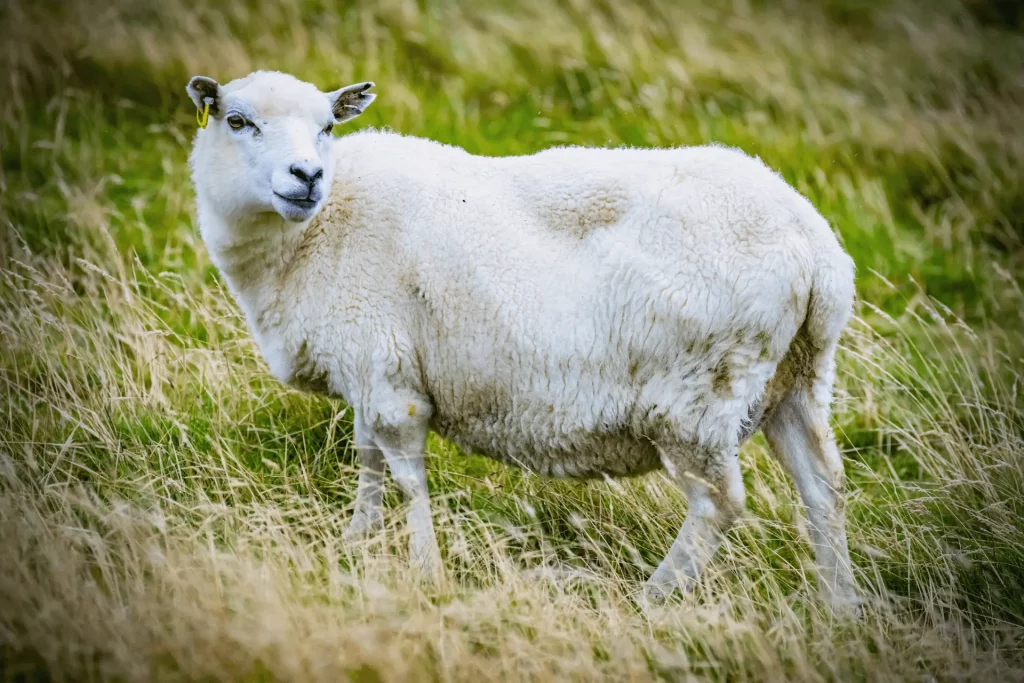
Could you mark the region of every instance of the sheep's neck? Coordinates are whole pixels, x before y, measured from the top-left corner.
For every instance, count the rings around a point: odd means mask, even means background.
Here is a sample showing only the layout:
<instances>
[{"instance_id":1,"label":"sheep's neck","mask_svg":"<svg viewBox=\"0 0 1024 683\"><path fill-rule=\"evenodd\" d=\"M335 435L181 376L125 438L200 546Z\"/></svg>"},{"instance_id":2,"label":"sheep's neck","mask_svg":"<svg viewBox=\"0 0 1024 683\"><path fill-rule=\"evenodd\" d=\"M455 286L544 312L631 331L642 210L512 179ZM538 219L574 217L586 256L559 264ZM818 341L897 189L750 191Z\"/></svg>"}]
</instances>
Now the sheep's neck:
<instances>
[{"instance_id":1,"label":"sheep's neck","mask_svg":"<svg viewBox=\"0 0 1024 683\"><path fill-rule=\"evenodd\" d=\"M285 321L278 319L281 312L294 306L281 307L281 297L288 288L286 282L293 274L309 223L291 223L274 214L262 214L227 225L220 217L209 217L214 221L220 221L224 230L204 231L204 240L214 263L225 277L229 288L257 333L265 333L272 327ZM268 317L269 312L277 313Z\"/></svg>"}]
</instances>

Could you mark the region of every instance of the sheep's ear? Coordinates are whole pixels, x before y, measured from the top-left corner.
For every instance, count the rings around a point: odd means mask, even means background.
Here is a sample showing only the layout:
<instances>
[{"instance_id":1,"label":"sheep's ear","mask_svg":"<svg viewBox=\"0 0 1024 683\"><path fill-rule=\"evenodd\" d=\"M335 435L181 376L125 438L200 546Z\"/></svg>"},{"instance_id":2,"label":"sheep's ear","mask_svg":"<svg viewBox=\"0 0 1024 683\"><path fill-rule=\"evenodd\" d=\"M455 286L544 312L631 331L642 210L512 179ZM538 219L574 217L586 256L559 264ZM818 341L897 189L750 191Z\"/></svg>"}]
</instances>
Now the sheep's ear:
<instances>
[{"instance_id":1,"label":"sheep's ear","mask_svg":"<svg viewBox=\"0 0 1024 683\"><path fill-rule=\"evenodd\" d=\"M210 103L210 112L216 115L220 93L220 85L214 80L204 76L194 76L189 82L187 88L188 93L198 110L203 110L206 103Z\"/></svg>"},{"instance_id":2,"label":"sheep's ear","mask_svg":"<svg viewBox=\"0 0 1024 683\"><path fill-rule=\"evenodd\" d=\"M375 99L376 95L365 91L374 86L374 82L364 82L347 86L327 94L336 121L340 123L354 118L362 113Z\"/></svg>"}]
</instances>

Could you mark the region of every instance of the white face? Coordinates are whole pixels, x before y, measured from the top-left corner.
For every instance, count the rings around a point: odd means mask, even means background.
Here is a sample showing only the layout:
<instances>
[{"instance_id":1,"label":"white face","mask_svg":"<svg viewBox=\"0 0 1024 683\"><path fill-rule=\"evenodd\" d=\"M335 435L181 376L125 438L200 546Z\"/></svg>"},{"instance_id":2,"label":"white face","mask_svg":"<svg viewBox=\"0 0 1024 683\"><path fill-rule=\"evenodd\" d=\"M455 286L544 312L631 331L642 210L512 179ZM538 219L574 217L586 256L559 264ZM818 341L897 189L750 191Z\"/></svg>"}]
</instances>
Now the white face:
<instances>
[{"instance_id":1,"label":"white face","mask_svg":"<svg viewBox=\"0 0 1024 683\"><path fill-rule=\"evenodd\" d=\"M325 95L314 86L283 74L258 72L221 87L209 79L194 78L187 89L197 104L213 99L207 126L197 136L192 161L196 184L224 213L236 216L275 212L288 221L299 222L308 220L316 215L329 191L333 177L332 131L336 123L358 115L375 96L364 93L371 84L359 84Z\"/></svg>"}]
</instances>

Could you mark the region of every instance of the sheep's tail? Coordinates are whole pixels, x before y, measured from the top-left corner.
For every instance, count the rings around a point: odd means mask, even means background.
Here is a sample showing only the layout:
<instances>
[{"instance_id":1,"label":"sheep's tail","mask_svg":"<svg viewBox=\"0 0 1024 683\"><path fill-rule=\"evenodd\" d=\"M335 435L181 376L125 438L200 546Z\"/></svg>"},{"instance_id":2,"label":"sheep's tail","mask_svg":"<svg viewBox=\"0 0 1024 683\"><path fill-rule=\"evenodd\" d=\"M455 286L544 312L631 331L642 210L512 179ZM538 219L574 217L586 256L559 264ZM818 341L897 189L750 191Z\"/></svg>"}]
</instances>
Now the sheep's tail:
<instances>
[{"instance_id":1,"label":"sheep's tail","mask_svg":"<svg viewBox=\"0 0 1024 683\"><path fill-rule=\"evenodd\" d=\"M836 344L841 333L846 326L852 314L855 295L854 266L852 259L837 244L837 251L819 260L813 275L807 309L806 331L817 347Z\"/></svg>"},{"instance_id":2,"label":"sheep's tail","mask_svg":"<svg viewBox=\"0 0 1024 683\"><path fill-rule=\"evenodd\" d=\"M806 320L802 331L812 357L807 359L813 395L820 405L827 406L831 403L832 388L835 378L835 356L841 334L852 316L855 297L854 263L842 248L826 222L820 219L829 233L829 248L818 254L808 299Z\"/></svg>"}]
</instances>

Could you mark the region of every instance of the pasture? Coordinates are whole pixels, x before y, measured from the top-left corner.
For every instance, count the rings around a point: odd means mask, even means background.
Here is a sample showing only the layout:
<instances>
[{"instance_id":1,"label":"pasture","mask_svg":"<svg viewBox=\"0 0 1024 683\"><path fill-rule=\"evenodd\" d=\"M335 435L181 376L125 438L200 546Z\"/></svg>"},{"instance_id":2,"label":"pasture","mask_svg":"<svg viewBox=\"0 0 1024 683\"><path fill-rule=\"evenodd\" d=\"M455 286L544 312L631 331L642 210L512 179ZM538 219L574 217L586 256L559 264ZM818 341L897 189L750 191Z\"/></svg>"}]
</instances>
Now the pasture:
<instances>
[{"instance_id":1,"label":"pasture","mask_svg":"<svg viewBox=\"0 0 1024 683\"><path fill-rule=\"evenodd\" d=\"M356 680L1024 680L1024 343L1024 18L1007 2L822 0L616 3L609 0L361 0L38 2L12 0L0 6L0 670L3 680ZM857 264L858 306L840 352L833 424L847 470L850 549L865 607L861 619L835 619L818 599L807 529L792 486L758 435L741 450L748 506L693 594L644 610L636 598L673 539L686 509L681 495L663 475L587 483L542 479L463 452L432 434L427 468L446 575L439 585L418 583L409 568L400 495L388 485L386 530L368 541L343 541L357 483L351 412L343 404L283 387L272 378L197 234L187 155L197 122L184 85L197 72L225 82L259 68L287 71L326 90L362 80L376 81L376 104L335 136L369 125L434 139L488 155L525 154L557 145L670 147L718 142L758 155L816 204Z\"/></svg>"}]
</instances>

